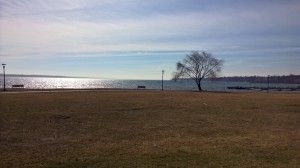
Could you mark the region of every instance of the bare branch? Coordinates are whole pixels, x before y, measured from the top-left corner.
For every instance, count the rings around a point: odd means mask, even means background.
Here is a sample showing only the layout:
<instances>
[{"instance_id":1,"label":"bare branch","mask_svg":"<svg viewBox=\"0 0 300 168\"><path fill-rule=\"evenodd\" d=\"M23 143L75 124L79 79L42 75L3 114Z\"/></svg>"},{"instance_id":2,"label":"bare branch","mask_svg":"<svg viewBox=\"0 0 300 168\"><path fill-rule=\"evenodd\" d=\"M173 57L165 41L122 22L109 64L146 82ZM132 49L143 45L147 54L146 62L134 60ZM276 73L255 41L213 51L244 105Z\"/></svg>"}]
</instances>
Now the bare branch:
<instances>
[{"instance_id":1,"label":"bare branch","mask_svg":"<svg viewBox=\"0 0 300 168\"><path fill-rule=\"evenodd\" d=\"M189 78L193 79L197 83L199 90L202 90L200 84L200 83L203 78L212 77L216 77L219 72L221 72L221 70L223 66L224 60L221 60L217 59L209 53L204 51L200 52L196 51L192 51L191 54L186 55L182 62L178 62L176 65L176 69L177 71L173 73L173 80L176 80L175 81L180 78Z\"/></svg>"}]
</instances>

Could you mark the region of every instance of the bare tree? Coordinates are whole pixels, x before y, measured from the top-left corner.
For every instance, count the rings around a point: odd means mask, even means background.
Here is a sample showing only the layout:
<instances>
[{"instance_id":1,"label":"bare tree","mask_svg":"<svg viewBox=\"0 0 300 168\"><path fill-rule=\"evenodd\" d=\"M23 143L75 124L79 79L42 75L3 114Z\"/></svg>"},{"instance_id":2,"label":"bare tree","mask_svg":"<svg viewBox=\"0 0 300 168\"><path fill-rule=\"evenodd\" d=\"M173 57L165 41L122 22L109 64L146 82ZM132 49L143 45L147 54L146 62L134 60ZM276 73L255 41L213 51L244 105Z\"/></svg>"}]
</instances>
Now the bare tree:
<instances>
[{"instance_id":1,"label":"bare tree","mask_svg":"<svg viewBox=\"0 0 300 168\"><path fill-rule=\"evenodd\" d=\"M175 81L180 78L190 78L196 82L198 87L199 91L202 91L201 84L201 80L205 78L209 78L216 77L219 72L221 72L221 70L223 66L224 60L221 60L217 59L209 53L204 51L200 52L196 51L193 51L190 55L186 55L182 62L178 62L176 65L177 69L177 71L173 73L173 80L176 80Z\"/></svg>"}]
</instances>

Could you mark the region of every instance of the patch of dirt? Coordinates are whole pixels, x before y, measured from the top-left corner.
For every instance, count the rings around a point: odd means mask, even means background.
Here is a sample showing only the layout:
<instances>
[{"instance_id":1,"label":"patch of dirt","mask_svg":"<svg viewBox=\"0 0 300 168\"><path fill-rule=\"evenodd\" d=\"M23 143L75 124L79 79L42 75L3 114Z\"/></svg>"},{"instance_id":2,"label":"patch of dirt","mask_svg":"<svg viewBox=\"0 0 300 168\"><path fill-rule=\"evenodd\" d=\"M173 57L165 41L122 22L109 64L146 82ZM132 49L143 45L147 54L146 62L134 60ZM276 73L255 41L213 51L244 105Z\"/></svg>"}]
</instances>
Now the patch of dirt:
<instances>
[{"instance_id":1,"label":"patch of dirt","mask_svg":"<svg viewBox=\"0 0 300 168\"><path fill-rule=\"evenodd\" d=\"M58 115L53 115L49 118L56 119L67 119L72 118L70 116Z\"/></svg>"}]
</instances>

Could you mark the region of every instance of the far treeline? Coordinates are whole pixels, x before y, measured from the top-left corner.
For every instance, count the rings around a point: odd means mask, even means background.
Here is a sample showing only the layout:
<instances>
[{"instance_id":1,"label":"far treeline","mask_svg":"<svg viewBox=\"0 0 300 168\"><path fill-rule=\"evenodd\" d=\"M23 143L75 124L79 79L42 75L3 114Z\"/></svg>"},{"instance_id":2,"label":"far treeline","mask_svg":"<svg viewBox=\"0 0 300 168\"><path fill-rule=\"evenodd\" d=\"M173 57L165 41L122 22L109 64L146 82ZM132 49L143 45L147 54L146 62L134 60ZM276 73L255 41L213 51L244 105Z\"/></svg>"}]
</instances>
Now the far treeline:
<instances>
[{"instance_id":1,"label":"far treeline","mask_svg":"<svg viewBox=\"0 0 300 168\"><path fill-rule=\"evenodd\" d=\"M218 81L235 82L242 82L259 83L267 83L268 81L268 77L266 76L234 76L232 77L225 77L211 78L210 80L214 81ZM277 75L269 77L269 82L272 83L278 83L295 84L300 84L300 75L296 75L290 74L292 75L284 76L286 75L281 76L277 76Z\"/></svg>"}]
</instances>

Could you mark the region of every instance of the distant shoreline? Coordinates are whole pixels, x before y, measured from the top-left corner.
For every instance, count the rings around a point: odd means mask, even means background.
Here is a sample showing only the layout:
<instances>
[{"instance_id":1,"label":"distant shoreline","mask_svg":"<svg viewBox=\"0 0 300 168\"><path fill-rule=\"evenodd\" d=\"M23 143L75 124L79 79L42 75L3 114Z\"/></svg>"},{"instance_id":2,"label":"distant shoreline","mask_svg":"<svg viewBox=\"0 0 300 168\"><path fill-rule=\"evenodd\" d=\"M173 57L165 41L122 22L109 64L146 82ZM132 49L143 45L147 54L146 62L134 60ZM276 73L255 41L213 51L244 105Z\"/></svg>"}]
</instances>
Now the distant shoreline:
<instances>
[{"instance_id":1,"label":"distant shoreline","mask_svg":"<svg viewBox=\"0 0 300 168\"><path fill-rule=\"evenodd\" d=\"M6 77L39 77L54 78L90 78L88 77L76 77L66 76L52 75L31 75L17 74L6 74ZM3 75L2 73L1 75Z\"/></svg>"},{"instance_id":2,"label":"distant shoreline","mask_svg":"<svg viewBox=\"0 0 300 168\"><path fill-rule=\"evenodd\" d=\"M218 82L237 82L258 83L268 83L268 78L264 76L229 76L227 77L207 78L203 79L204 83L205 81ZM89 79L95 79L116 80L138 80L142 81L153 80L161 80L159 79L114 79L110 78L90 77L69 76L51 75L36 75L16 74L6 74L6 77L23 77L44 78L68 78ZM300 75L282 75L280 76L270 76L269 79L269 83L272 84L300 84ZM183 81L190 80L192 79L180 79L177 81ZM165 81L169 81L166 78ZM3 75L4 74L0 74L2 77Z\"/></svg>"}]
</instances>

